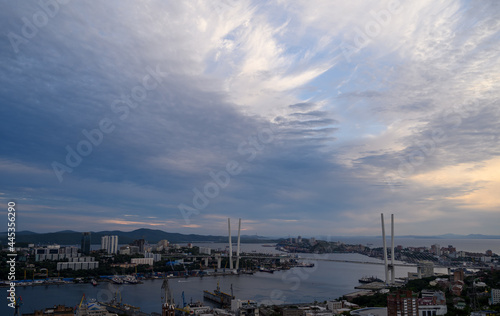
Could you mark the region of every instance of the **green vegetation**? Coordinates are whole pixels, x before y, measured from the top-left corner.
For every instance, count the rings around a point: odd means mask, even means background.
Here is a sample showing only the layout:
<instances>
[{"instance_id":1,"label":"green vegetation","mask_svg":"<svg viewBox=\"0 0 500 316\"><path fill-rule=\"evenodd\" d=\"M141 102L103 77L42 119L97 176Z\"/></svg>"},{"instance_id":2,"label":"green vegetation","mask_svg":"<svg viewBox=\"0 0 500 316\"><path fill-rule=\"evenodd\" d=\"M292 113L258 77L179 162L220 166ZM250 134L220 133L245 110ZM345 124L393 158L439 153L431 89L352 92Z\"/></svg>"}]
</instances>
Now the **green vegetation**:
<instances>
[{"instance_id":1,"label":"green vegetation","mask_svg":"<svg viewBox=\"0 0 500 316\"><path fill-rule=\"evenodd\" d=\"M492 288L500 288L500 271L482 271L473 276L466 277L462 293L460 297L453 295L447 285L439 286L440 285L432 286L428 283L432 281L437 277L431 277L420 279L411 280L402 288L406 290L410 290L415 293L419 293L423 290L443 291L446 297L447 309L448 311L446 315L470 315L474 303L473 296L473 281L483 282L488 286L480 288L476 288L477 302L477 309L486 309L500 312L500 304L493 305L489 305L490 292ZM362 307L387 307L387 294L376 294L371 296L363 296L353 299L352 302ZM459 309L455 308L456 301L461 299L467 306L463 309ZM397 288L390 288L391 292L397 291Z\"/></svg>"},{"instance_id":2,"label":"green vegetation","mask_svg":"<svg viewBox=\"0 0 500 316\"><path fill-rule=\"evenodd\" d=\"M418 293L425 289L427 289L437 291L442 289L437 286L432 286L428 283L436 279L436 277L428 277L426 278L411 280L405 285L405 289L413 291L414 293Z\"/></svg>"},{"instance_id":3,"label":"green vegetation","mask_svg":"<svg viewBox=\"0 0 500 316\"><path fill-rule=\"evenodd\" d=\"M387 294L383 294L377 293L376 294L367 296L363 296L357 297L352 300L352 303L365 307L386 307L387 305Z\"/></svg>"}]
</instances>

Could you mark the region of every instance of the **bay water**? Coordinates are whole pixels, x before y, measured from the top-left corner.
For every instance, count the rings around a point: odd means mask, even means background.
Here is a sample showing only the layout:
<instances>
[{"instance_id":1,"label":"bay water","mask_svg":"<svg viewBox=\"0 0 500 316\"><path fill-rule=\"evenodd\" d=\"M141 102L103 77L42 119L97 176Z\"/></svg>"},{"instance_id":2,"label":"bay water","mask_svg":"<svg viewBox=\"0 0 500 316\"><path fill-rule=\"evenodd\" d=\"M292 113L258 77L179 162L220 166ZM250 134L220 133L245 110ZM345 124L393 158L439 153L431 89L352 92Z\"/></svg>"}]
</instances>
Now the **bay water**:
<instances>
[{"instance_id":1,"label":"bay water","mask_svg":"<svg viewBox=\"0 0 500 316\"><path fill-rule=\"evenodd\" d=\"M273 273L258 272L253 275L234 275L219 277L212 276L168 279L176 304L182 305L182 293L184 292L185 302L203 301L203 290L214 290L219 282L221 289L227 293L231 293L231 287L236 298L244 300L255 300L262 304L303 303L336 299L342 295L356 291L353 286L359 285L358 279L364 276L375 276L384 280L384 265L361 264L315 260L317 258L367 262L381 262L380 260L353 253L351 254L297 254L302 258L315 263L314 268L294 268L284 271L277 271ZM78 305L84 293L88 299L94 298L100 301L109 301L118 291L124 303L140 307L142 311L148 313L161 311L161 287L163 279L144 280L142 284L133 285L129 284L119 285L103 282L95 287L89 284L77 284L17 287L16 294L21 296L23 301L22 312L26 313L60 304L71 306ZM459 250L465 246L468 251L483 252L489 248L498 253L500 240L487 240L476 244L468 240L464 243L457 240L419 240L414 246L429 246L435 243L445 246L452 244ZM264 247L260 244L242 244L242 252L275 253L280 252L271 247ZM396 277L406 277L408 272L417 272L415 267L398 267L396 269ZM7 306L8 300L0 306L0 315L13 315L13 310ZM195 244L207 247L225 249L226 244L207 244ZM437 273L446 273L445 269L435 269ZM377 247L377 241L371 240L373 247Z\"/></svg>"}]
</instances>

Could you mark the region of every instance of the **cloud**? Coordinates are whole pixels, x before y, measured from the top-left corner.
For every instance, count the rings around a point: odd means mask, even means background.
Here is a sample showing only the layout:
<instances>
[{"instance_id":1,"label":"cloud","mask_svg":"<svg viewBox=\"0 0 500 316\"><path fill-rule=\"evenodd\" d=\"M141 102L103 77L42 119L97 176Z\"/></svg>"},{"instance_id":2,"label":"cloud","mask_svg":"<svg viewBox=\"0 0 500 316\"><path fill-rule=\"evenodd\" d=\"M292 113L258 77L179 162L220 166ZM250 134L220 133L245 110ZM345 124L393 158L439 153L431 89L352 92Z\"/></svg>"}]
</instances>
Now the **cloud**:
<instances>
[{"instance_id":1,"label":"cloud","mask_svg":"<svg viewBox=\"0 0 500 316\"><path fill-rule=\"evenodd\" d=\"M162 226L165 224L163 223L155 223L140 221L133 221L117 220L113 220L107 219L109 220L102 220L101 223L104 224L116 224L122 226L129 226L131 225L137 227L157 226Z\"/></svg>"},{"instance_id":2,"label":"cloud","mask_svg":"<svg viewBox=\"0 0 500 316\"><path fill-rule=\"evenodd\" d=\"M80 228L93 224L97 229L155 226L180 232L217 233L226 229L226 217L242 218L248 233L288 235L290 231L308 230L300 234L371 234L379 228L374 222L383 210L395 210L399 226L407 232L434 234L438 231L459 229L473 234L482 223L485 232L495 233L497 176L499 100L498 5L492 1L480 6L452 1L423 1L392 7L391 1L368 4L297 1L261 3L252 1L209 3L159 2L135 3L112 1L93 6L71 1L15 51L6 36L0 43L0 64L5 71L0 78L0 106L2 145L0 149L1 201L17 200L26 210L26 230L51 230L57 225L42 216L49 214L63 225L78 219ZM241 169L187 224L178 209L179 203L192 204L196 193L215 181L212 174L223 172L230 161L237 161ZM56 162L67 165L68 148L77 151L104 119L114 126L90 152L58 182L51 165ZM0 13L2 29L22 36L23 18L41 9L36 4L18 3L9 5ZM460 224L442 227L438 224L451 217L461 218ZM155 86L146 91L144 81ZM346 53L346 44L356 48Z\"/></svg>"},{"instance_id":3,"label":"cloud","mask_svg":"<svg viewBox=\"0 0 500 316\"><path fill-rule=\"evenodd\" d=\"M478 164L474 163L463 163L442 168L426 174L420 174L411 178L411 180L416 181L426 186L435 187L455 188L455 195L446 197L459 203L464 208L479 211L496 212L500 204L500 200L497 193L500 187L500 176L499 171L500 158L495 158ZM456 184L461 184L458 188Z\"/></svg>"},{"instance_id":4,"label":"cloud","mask_svg":"<svg viewBox=\"0 0 500 316\"><path fill-rule=\"evenodd\" d=\"M187 225L182 225L182 227L187 228L199 228L203 226L195 224L194 224L191 224Z\"/></svg>"}]
</instances>

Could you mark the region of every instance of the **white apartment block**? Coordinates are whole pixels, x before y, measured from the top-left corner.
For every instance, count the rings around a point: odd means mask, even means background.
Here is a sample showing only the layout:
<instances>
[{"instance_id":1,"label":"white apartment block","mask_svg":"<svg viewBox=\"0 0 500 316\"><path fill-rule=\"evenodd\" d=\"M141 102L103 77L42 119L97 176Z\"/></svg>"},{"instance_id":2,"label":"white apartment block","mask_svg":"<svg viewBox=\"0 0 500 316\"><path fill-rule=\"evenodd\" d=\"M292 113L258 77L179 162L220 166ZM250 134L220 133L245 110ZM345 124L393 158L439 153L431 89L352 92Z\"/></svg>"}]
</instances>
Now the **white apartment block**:
<instances>
[{"instance_id":1,"label":"white apartment block","mask_svg":"<svg viewBox=\"0 0 500 316\"><path fill-rule=\"evenodd\" d=\"M118 236L114 235L110 236L105 236L101 237L101 249L105 249L108 254L117 254L118 252Z\"/></svg>"},{"instance_id":2,"label":"white apartment block","mask_svg":"<svg viewBox=\"0 0 500 316\"><path fill-rule=\"evenodd\" d=\"M153 265L154 259L152 258L132 258L131 261L132 264L136 264L141 265L139 264Z\"/></svg>"}]
</instances>

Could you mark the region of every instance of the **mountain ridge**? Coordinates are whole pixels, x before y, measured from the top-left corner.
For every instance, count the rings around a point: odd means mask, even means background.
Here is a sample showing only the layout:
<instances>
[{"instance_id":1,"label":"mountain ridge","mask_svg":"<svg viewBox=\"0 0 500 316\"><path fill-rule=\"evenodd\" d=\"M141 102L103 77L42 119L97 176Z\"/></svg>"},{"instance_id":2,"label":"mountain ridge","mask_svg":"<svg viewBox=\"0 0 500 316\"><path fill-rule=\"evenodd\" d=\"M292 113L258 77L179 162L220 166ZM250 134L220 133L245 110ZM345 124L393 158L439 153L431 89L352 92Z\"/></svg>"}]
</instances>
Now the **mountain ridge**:
<instances>
[{"instance_id":1,"label":"mountain ridge","mask_svg":"<svg viewBox=\"0 0 500 316\"><path fill-rule=\"evenodd\" d=\"M157 229L141 228L127 232L127 231L114 230L91 232L91 244L100 244L101 236L112 235L118 235L120 244L127 244L137 239L144 239L152 243L165 239L172 243L209 242L226 243L228 236L223 236L174 233ZM75 245L80 244L81 240L82 232L67 230L45 233L38 233L30 231L22 231L16 232L16 242L40 244L52 244ZM396 236L394 238L437 239L500 239L499 235L470 234L466 235L448 234L429 236L408 235ZM265 243L276 242L281 239L287 239L290 237L267 237L255 235L242 235L240 240L244 243ZM381 236L329 236L327 240L337 239L376 238L381 238ZM0 242L5 245L8 242L7 237L7 232L0 232ZM232 235L233 242L237 237Z\"/></svg>"},{"instance_id":2,"label":"mountain ridge","mask_svg":"<svg viewBox=\"0 0 500 316\"><path fill-rule=\"evenodd\" d=\"M172 243L207 242L227 242L228 236L201 235L193 234L171 233L156 229L141 228L128 232L116 230L91 232L91 244L100 244L102 236L111 235L117 235L119 239L119 244L127 244L139 239L144 239L151 243L155 243L161 240L167 240ZM16 243L49 244L76 245L81 243L82 232L67 230L57 232L39 233L28 231L22 231L16 232ZM241 235L241 241L247 243L271 242L270 238L254 235L255 236ZM7 244L7 231L0 233L0 243ZM232 235L232 240L235 241L237 237Z\"/></svg>"}]
</instances>

